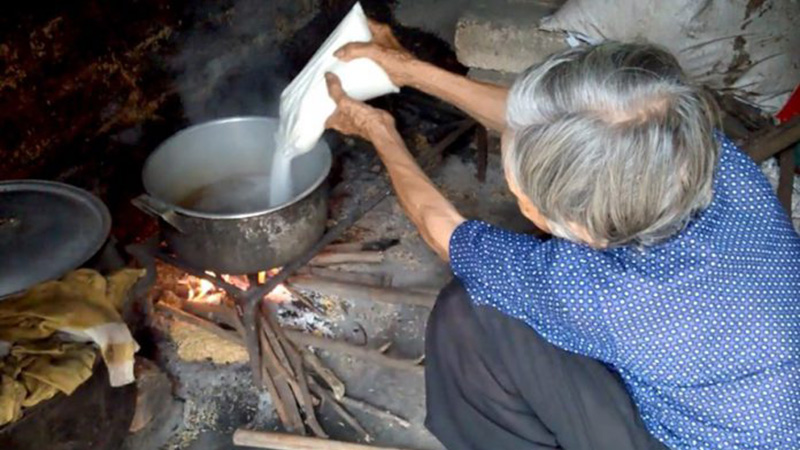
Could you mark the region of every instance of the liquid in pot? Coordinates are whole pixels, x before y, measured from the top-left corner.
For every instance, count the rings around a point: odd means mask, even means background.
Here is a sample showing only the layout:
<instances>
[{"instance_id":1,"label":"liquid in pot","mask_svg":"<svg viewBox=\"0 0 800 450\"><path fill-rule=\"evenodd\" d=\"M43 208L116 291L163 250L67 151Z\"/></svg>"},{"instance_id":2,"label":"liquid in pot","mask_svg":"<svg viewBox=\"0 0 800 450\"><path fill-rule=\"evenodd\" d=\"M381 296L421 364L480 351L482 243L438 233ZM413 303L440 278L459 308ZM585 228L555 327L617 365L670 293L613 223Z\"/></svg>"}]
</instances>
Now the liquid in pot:
<instances>
[{"instance_id":1,"label":"liquid in pot","mask_svg":"<svg viewBox=\"0 0 800 450\"><path fill-rule=\"evenodd\" d=\"M200 212L216 214L243 214L261 211L271 208L273 204L271 200L272 177L265 173L233 176L199 188L187 196L179 203L181 207ZM290 185L288 188L288 197L294 196Z\"/></svg>"}]
</instances>

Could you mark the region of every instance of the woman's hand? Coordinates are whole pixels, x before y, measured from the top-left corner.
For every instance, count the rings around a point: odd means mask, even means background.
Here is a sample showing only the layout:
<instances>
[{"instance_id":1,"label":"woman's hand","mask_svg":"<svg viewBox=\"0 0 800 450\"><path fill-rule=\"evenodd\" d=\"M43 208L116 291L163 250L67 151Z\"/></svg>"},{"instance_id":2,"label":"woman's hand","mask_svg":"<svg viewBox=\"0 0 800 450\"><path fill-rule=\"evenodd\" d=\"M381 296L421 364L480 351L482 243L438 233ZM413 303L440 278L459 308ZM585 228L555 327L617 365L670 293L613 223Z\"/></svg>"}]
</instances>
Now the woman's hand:
<instances>
[{"instance_id":1,"label":"woman's hand","mask_svg":"<svg viewBox=\"0 0 800 450\"><path fill-rule=\"evenodd\" d=\"M326 73L325 77L329 93L337 106L334 114L329 117L326 123L326 127L347 135L357 136L367 140L372 141L376 133L394 129L394 118L387 112L370 106L365 103L350 98L345 92L338 77L332 73Z\"/></svg>"},{"instance_id":2,"label":"woman's hand","mask_svg":"<svg viewBox=\"0 0 800 450\"><path fill-rule=\"evenodd\" d=\"M336 57L344 61L349 61L353 59L364 57L371 59L381 66L394 84L401 87L410 83L413 71L409 68L409 63L415 60L414 56L402 46L393 34L389 26L369 19L368 25L373 37L371 42L356 42L345 45L334 53Z\"/></svg>"},{"instance_id":3,"label":"woman's hand","mask_svg":"<svg viewBox=\"0 0 800 450\"><path fill-rule=\"evenodd\" d=\"M330 94L337 105L337 109L327 122L326 126L345 134L359 136L370 141L386 167L399 201L409 217L418 228L424 240L446 261L449 256L449 240L454 230L464 219L447 199L442 195L419 167L394 126L394 121L390 114L348 97L342 88L340 81L335 75L327 73L326 80Z\"/></svg>"}]
</instances>

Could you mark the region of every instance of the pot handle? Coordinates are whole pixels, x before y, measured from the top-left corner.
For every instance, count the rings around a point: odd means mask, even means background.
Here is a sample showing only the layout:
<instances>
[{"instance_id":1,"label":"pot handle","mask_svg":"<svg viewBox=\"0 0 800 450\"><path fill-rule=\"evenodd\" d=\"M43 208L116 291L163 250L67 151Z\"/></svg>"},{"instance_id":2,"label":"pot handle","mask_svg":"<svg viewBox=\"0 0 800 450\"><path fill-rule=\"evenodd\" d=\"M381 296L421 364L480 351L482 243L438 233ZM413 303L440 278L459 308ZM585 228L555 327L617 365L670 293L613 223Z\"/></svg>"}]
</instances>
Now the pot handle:
<instances>
[{"instance_id":1,"label":"pot handle","mask_svg":"<svg viewBox=\"0 0 800 450\"><path fill-rule=\"evenodd\" d=\"M139 209L148 214L161 219L179 232L183 232L178 215L172 208L172 206L164 202L146 194L143 194L131 200L132 204Z\"/></svg>"}]
</instances>

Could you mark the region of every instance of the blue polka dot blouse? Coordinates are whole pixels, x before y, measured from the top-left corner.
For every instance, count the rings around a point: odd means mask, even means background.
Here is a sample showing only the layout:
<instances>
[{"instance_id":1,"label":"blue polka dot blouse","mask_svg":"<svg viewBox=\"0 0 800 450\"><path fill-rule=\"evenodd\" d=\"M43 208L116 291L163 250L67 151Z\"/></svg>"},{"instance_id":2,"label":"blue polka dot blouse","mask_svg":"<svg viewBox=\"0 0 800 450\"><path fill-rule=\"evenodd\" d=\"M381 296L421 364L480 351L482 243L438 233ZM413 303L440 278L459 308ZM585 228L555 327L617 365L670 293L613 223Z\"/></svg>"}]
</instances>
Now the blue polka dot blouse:
<instances>
[{"instance_id":1,"label":"blue polka dot blouse","mask_svg":"<svg viewBox=\"0 0 800 450\"><path fill-rule=\"evenodd\" d=\"M468 221L457 228L449 243L452 269L465 286L475 304L491 306L530 325L547 340L563 349L598 359L619 372L651 433L672 449L800 449L800 240L759 167L725 138L714 181L714 200L680 234L661 244L643 250L627 247L599 251L561 239L542 240L528 235L511 233L478 221Z\"/></svg>"}]
</instances>

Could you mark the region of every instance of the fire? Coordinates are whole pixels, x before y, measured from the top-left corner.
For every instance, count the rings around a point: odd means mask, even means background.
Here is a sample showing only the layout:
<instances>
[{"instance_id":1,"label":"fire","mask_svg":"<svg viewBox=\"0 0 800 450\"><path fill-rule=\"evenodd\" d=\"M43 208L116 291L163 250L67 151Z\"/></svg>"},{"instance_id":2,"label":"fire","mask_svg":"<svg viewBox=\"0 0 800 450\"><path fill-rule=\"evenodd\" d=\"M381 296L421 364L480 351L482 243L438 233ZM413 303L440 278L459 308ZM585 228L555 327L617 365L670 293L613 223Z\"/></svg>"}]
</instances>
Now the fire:
<instances>
[{"instance_id":1,"label":"fire","mask_svg":"<svg viewBox=\"0 0 800 450\"><path fill-rule=\"evenodd\" d=\"M226 295L225 291L217 286L209 280L204 278L192 276L187 274L179 282L179 284L186 286L188 290L187 300L191 302L213 304L221 304ZM289 302L293 301L293 295L287 287L280 283L267 297L268 300L278 303ZM247 276L222 274L218 276L224 281L242 290L246 290L250 288L250 282ZM259 272L256 277L257 283L260 285L266 283L270 277L278 273L280 269L272 269L272 270ZM211 277L217 277L218 275L211 271L204 272Z\"/></svg>"},{"instance_id":2,"label":"fire","mask_svg":"<svg viewBox=\"0 0 800 450\"><path fill-rule=\"evenodd\" d=\"M291 302L294 300L294 295L282 284L280 284L266 297L271 301L278 303L282 303Z\"/></svg>"},{"instance_id":3,"label":"fire","mask_svg":"<svg viewBox=\"0 0 800 450\"><path fill-rule=\"evenodd\" d=\"M186 286L188 290L188 301L192 302L212 304L220 304L225 296L224 291L220 290L210 281L204 278L195 277L187 274L179 283ZM205 271L210 276L216 276L212 271Z\"/></svg>"}]
</instances>

